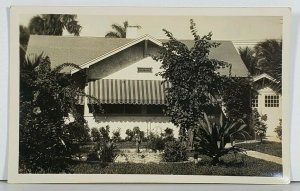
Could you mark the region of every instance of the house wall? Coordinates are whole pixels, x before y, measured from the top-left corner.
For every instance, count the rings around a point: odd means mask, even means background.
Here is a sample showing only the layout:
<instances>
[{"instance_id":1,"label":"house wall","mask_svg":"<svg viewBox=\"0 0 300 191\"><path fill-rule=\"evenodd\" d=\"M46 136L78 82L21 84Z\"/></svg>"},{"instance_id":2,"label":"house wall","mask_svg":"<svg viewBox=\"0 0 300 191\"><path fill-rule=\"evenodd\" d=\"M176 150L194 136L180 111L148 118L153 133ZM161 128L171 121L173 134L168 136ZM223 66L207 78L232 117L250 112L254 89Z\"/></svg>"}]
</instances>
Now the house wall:
<instances>
[{"instance_id":1,"label":"house wall","mask_svg":"<svg viewBox=\"0 0 300 191\"><path fill-rule=\"evenodd\" d=\"M258 91L259 95L258 96L258 105L257 109L261 116L262 115L267 114L267 119L266 123L268 128L266 133L267 137L272 137L272 138L276 137L277 134L274 132L275 128L279 125L279 121L282 117L282 104L281 95L279 95L279 107L265 107L265 96L268 95L277 95L275 91L268 87L266 87L259 90Z\"/></svg>"},{"instance_id":2,"label":"house wall","mask_svg":"<svg viewBox=\"0 0 300 191\"><path fill-rule=\"evenodd\" d=\"M158 47L152 43L148 43L147 49L145 51L145 42L143 41L118 53L99 62L90 66L88 70L88 80L103 79L157 79L161 79L160 77L155 75L159 69L160 64L152 59L151 56L157 53ZM144 67L153 67L153 73L151 74L141 73L137 74L137 66Z\"/></svg>"},{"instance_id":3,"label":"house wall","mask_svg":"<svg viewBox=\"0 0 300 191\"><path fill-rule=\"evenodd\" d=\"M158 134L163 133L166 128L170 128L173 129L174 135L176 138L178 137L179 129L170 122L169 121L170 117L160 116L119 116L121 115L115 116L105 116L95 115L97 116L84 117L87 121L89 127L92 128L96 127L97 128L104 127L108 125L110 126L110 134L112 137L112 132L116 130L120 129L120 133L123 140L126 136L125 132L128 128L132 130L135 126L141 128L139 129L145 132L145 136L151 132Z\"/></svg>"}]
</instances>

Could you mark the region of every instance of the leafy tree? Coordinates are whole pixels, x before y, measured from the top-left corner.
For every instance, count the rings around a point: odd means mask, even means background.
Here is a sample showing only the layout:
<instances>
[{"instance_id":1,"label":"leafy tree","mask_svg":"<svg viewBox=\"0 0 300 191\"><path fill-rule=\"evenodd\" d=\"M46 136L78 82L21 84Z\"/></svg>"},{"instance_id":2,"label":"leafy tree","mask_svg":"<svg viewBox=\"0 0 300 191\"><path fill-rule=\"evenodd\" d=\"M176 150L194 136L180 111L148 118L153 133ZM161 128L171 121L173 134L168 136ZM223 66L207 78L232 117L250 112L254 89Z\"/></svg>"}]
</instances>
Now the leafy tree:
<instances>
[{"instance_id":1,"label":"leafy tree","mask_svg":"<svg viewBox=\"0 0 300 191\"><path fill-rule=\"evenodd\" d=\"M60 72L65 66L77 67L76 65L70 64L64 64L51 70L50 58L40 55L35 57L28 57L21 63L20 72L20 132L19 137L20 145L20 172L29 173L50 173L67 172L67 168L68 162L75 151L74 146L89 139L88 131L89 130L83 117L77 113L75 106L78 95L84 95L81 90L84 85L85 73L79 72L77 76L70 77L70 76ZM66 124L65 120L69 113L75 118L74 122Z\"/></svg>"},{"instance_id":2,"label":"leafy tree","mask_svg":"<svg viewBox=\"0 0 300 191\"><path fill-rule=\"evenodd\" d=\"M127 26L128 28L129 24L128 21L125 21L124 20L123 25L116 24L112 24L111 26L113 30L113 31L108 32L105 36L105 37L110 38L126 38ZM138 25L137 27L140 28L142 27Z\"/></svg>"},{"instance_id":3,"label":"leafy tree","mask_svg":"<svg viewBox=\"0 0 300 191\"><path fill-rule=\"evenodd\" d=\"M251 48L247 46L248 47L241 48L243 47L239 47L238 49L240 56L247 68L251 75L256 75L257 73L258 72L256 66L257 68L256 62L257 64L257 60L256 58L254 49Z\"/></svg>"},{"instance_id":4,"label":"leafy tree","mask_svg":"<svg viewBox=\"0 0 300 191\"><path fill-rule=\"evenodd\" d=\"M98 129L94 127L94 128L91 129L91 137L94 142L99 142L101 139L101 135Z\"/></svg>"},{"instance_id":5,"label":"leafy tree","mask_svg":"<svg viewBox=\"0 0 300 191\"><path fill-rule=\"evenodd\" d=\"M110 135L109 137L110 128L108 124L106 127L101 127L99 130L100 133L102 138L103 138L104 141L109 141L110 139Z\"/></svg>"},{"instance_id":6,"label":"leafy tree","mask_svg":"<svg viewBox=\"0 0 300 191\"><path fill-rule=\"evenodd\" d=\"M238 91L237 89L240 85L230 75L230 64L214 59L210 59L209 56L211 49L216 48L221 44L219 43L211 41L212 33L203 36L199 36L195 27L195 24L192 19L190 29L194 37L194 45L190 50L186 45L175 38L172 33L166 30L163 30L169 39L169 41L163 44L158 56L154 56L154 59L161 62L163 71L158 74L164 78L166 82L171 84L171 87L166 89L167 94L166 98L168 103L166 107L166 114L171 116L171 122L180 127L180 134L185 136L188 129L197 127L199 119L203 118L205 112L208 115L214 115L217 113L221 112L221 106L220 95L230 94L229 90ZM231 97L227 96L223 101L226 101L225 106L229 106L234 109L234 104L243 104L235 97ZM222 75L217 70L221 68L229 68L228 76ZM226 111L230 111L228 107Z\"/></svg>"},{"instance_id":7,"label":"leafy tree","mask_svg":"<svg viewBox=\"0 0 300 191\"><path fill-rule=\"evenodd\" d=\"M257 44L254 48L256 53L257 65L261 72L262 73L266 73L276 79L276 82L271 84L273 87L277 92L281 92L282 86L282 41L279 42L275 40L267 40Z\"/></svg>"},{"instance_id":8,"label":"leafy tree","mask_svg":"<svg viewBox=\"0 0 300 191\"><path fill-rule=\"evenodd\" d=\"M282 140L282 119L279 120L279 125L275 128L274 132L276 133L278 138L281 140Z\"/></svg>"},{"instance_id":9,"label":"leafy tree","mask_svg":"<svg viewBox=\"0 0 300 191\"><path fill-rule=\"evenodd\" d=\"M70 34L74 34L75 36L79 36L82 26L78 24L77 17L77 15L63 14L44 14L40 15L37 15L33 17L30 21L28 28L29 28L30 34L45 35L49 35L60 36L63 34L63 30L67 30Z\"/></svg>"}]
</instances>

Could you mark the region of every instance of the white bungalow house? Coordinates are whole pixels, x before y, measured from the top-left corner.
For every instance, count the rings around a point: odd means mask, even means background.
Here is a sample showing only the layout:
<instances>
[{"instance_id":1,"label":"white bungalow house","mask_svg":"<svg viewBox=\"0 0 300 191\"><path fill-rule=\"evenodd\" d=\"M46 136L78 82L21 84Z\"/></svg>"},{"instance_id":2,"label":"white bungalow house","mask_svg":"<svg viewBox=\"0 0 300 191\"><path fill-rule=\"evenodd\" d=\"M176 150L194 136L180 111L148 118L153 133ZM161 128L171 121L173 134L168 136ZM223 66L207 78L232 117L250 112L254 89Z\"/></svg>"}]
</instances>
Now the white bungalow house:
<instances>
[{"instance_id":1,"label":"white bungalow house","mask_svg":"<svg viewBox=\"0 0 300 191\"><path fill-rule=\"evenodd\" d=\"M86 69L87 77L87 83L85 89L86 93L99 99L104 109L104 114L97 113L94 115L90 110L89 105L94 103L86 98L81 103L82 113L87 121L90 128L109 125L112 131L120 127L122 137L125 137L125 133L126 129L132 129L137 126L146 133L153 132L161 133L166 128L173 128L176 137L178 133L178 129L169 121L169 117L163 116L163 108L166 102L164 89L167 84L161 84L163 79L155 74L160 71L161 64L153 60L151 56L157 54L159 48L165 40L155 39L149 35L145 35L138 38L114 38L92 37L49 36L31 35L27 50L27 55L44 53L49 56L53 67L67 62L76 64ZM217 41L222 44L216 48L211 50L210 57L230 63L232 65L231 72L231 76L242 77L248 77L248 71L231 41ZM224 68L219 70L220 74L229 75L229 69ZM189 47L193 46L193 40L181 40ZM66 71L76 75L77 70Z\"/></svg>"},{"instance_id":2,"label":"white bungalow house","mask_svg":"<svg viewBox=\"0 0 300 191\"><path fill-rule=\"evenodd\" d=\"M266 137L272 140L276 140L276 133L274 132L275 128L279 125L279 121L282 117L282 103L281 94L278 93L272 89L272 86L270 86L270 82L276 83L275 79L269 75L265 73L261 74L253 77L254 88L257 90L258 94L252 98L252 108L256 108L260 115L267 115L267 119L266 123L267 127Z\"/></svg>"}]
</instances>

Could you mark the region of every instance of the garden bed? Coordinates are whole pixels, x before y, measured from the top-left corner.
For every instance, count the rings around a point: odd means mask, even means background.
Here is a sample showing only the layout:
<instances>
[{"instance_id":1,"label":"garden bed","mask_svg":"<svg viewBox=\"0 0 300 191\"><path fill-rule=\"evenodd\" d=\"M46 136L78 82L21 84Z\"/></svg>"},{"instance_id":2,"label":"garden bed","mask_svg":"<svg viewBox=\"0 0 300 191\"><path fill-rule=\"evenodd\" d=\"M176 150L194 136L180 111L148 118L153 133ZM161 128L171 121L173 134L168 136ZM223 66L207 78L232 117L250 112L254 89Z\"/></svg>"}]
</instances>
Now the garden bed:
<instances>
[{"instance_id":1,"label":"garden bed","mask_svg":"<svg viewBox=\"0 0 300 191\"><path fill-rule=\"evenodd\" d=\"M282 143L280 142L264 141L261 143L262 142L247 143L243 143L237 144L237 146L248 150L251 150L267 154L279 157L282 157Z\"/></svg>"},{"instance_id":2,"label":"garden bed","mask_svg":"<svg viewBox=\"0 0 300 191\"><path fill-rule=\"evenodd\" d=\"M253 158L252 157L244 156L244 163L240 158L236 161L233 155L229 155L222 157L223 163L216 166L212 166L208 158L205 158L197 164L191 163L124 163L120 163L94 164L82 163L71 165L69 169L72 172L76 174L156 174L189 175L209 175L232 176L268 176L266 177L275 176L281 176L282 172L282 165L277 164L270 162Z\"/></svg>"}]
</instances>

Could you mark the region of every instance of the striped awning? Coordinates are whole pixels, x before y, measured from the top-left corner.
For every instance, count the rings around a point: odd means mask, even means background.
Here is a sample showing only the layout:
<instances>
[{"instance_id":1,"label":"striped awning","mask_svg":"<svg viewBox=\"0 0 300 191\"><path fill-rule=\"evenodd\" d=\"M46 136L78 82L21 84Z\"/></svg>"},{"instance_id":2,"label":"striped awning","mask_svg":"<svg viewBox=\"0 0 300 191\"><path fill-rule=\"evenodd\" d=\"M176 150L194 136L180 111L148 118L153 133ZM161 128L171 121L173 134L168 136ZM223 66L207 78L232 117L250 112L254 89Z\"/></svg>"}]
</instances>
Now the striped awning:
<instances>
[{"instance_id":1,"label":"striped awning","mask_svg":"<svg viewBox=\"0 0 300 191\"><path fill-rule=\"evenodd\" d=\"M101 80L90 81L88 84L88 94L93 97L97 98L101 104L150 104L161 105L166 104L166 94L165 89L170 86L169 83L165 83L160 80L131 80L109 79L99 79ZM89 98L89 103L91 104L95 103L95 100ZM83 100L79 101L82 102Z\"/></svg>"}]
</instances>

